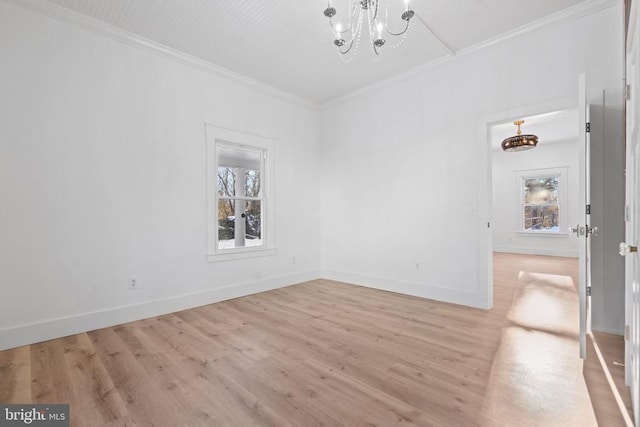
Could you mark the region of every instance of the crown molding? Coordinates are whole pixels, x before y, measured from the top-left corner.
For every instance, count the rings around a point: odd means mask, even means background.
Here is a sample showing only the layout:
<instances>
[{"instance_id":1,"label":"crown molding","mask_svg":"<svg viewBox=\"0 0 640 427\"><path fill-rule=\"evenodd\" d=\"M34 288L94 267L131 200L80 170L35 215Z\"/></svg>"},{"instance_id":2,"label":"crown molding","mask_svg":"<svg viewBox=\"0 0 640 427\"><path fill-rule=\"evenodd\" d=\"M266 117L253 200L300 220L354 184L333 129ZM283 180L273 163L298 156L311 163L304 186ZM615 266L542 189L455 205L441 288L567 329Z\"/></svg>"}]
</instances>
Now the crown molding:
<instances>
[{"instance_id":1,"label":"crown molding","mask_svg":"<svg viewBox=\"0 0 640 427\"><path fill-rule=\"evenodd\" d=\"M368 94L399 81L416 76L441 65L471 54L499 45L536 34L554 27L566 24L608 8L621 5L624 0L587 0L578 4L542 18L507 32L454 52L454 55L447 55L410 69L406 71L334 99L319 104L320 110L325 110L342 104L354 99Z\"/></svg>"},{"instance_id":2,"label":"crown molding","mask_svg":"<svg viewBox=\"0 0 640 427\"><path fill-rule=\"evenodd\" d=\"M319 109L319 104L276 88L254 79L170 47L153 41L144 37L80 13L68 9L48 1L38 0L0 0L5 2L49 17L85 30L175 61L233 81L275 98L300 105L315 110Z\"/></svg>"}]
</instances>

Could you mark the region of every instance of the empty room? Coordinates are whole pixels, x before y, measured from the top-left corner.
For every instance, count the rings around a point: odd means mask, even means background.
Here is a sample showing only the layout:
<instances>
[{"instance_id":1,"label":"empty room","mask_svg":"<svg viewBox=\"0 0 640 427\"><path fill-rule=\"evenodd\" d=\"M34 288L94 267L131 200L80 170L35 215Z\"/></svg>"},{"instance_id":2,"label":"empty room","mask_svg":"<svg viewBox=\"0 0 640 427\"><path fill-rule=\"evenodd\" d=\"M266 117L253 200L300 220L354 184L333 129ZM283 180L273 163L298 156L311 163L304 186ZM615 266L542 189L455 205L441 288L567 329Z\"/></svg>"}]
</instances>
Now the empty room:
<instances>
[{"instance_id":1,"label":"empty room","mask_svg":"<svg viewBox=\"0 0 640 427\"><path fill-rule=\"evenodd\" d=\"M637 0L559 0L555 2L491 0L325 0L321 1L139 0L0 0L0 426L640 426L640 129L640 13Z\"/></svg>"}]
</instances>

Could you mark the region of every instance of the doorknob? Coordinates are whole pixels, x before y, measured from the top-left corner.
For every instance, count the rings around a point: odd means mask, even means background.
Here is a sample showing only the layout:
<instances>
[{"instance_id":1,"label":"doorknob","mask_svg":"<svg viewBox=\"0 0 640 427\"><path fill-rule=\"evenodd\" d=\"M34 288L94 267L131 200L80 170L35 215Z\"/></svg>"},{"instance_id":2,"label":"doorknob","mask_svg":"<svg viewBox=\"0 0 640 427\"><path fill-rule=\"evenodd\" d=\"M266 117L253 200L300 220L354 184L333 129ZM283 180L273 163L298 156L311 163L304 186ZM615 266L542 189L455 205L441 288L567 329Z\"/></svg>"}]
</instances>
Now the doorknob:
<instances>
[{"instance_id":1,"label":"doorknob","mask_svg":"<svg viewBox=\"0 0 640 427\"><path fill-rule=\"evenodd\" d=\"M598 231L599 233L598 227L591 227L587 225L585 226L580 226L579 224L574 227L570 227L569 229L572 234L575 233L578 237L583 236L587 237L592 236L598 236Z\"/></svg>"},{"instance_id":2,"label":"doorknob","mask_svg":"<svg viewBox=\"0 0 640 427\"><path fill-rule=\"evenodd\" d=\"M569 229L571 233L575 233L578 237L585 234L585 231L583 227L582 228L579 224L574 227L570 227L570 229Z\"/></svg>"},{"instance_id":3,"label":"doorknob","mask_svg":"<svg viewBox=\"0 0 640 427\"><path fill-rule=\"evenodd\" d=\"M626 256L626 254L633 253L637 253L638 249L637 246L628 245L626 242L621 242L619 246L619 254L622 256Z\"/></svg>"}]
</instances>

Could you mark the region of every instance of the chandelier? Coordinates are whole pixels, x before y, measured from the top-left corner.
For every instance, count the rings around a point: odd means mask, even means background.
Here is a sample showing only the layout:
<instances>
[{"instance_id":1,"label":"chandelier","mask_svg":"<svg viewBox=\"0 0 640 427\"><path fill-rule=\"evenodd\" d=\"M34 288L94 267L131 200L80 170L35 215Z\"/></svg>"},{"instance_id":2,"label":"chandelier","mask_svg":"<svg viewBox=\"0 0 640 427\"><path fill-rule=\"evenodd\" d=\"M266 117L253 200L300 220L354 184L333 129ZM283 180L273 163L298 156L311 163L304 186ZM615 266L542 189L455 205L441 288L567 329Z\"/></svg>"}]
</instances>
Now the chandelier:
<instances>
[{"instance_id":1,"label":"chandelier","mask_svg":"<svg viewBox=\"0 0 640 427\"><path fill-rule=\"evenodd\" d=\"M337 16L338 12L334 5L334 0L329 0L327 8L323 12L328 19L334 36L334 43L345 62L350 62L357 52L365 24L368 29L368 41L376 55L380 54L381 48L387 44L385 37L389 36L398 37L397 42L392 48L399 46L406 37L410 22L414 15L414 11L409 8L409 0L404 0L404 8L400 14L401 0L344 0L344 4L348 6L347 14ZM398 9L392 9L391 13L396 12L396 17L389 18L389 2Z\"/></svg>"},{"instance_id":2,"label":"chandelier","mask_svg":"<svg viewBox=\"0 0 640 427\"><path fill-rule=\"evenodd\" d=\"M522 135L520 127L524 122L524 120L518 120L513 123L517 126L517 135L504 139L501 145L503 150L507 152L511 152L528 150L536 147L539 138L535 135L529 134Z\"/></svg>"}]
</instances>

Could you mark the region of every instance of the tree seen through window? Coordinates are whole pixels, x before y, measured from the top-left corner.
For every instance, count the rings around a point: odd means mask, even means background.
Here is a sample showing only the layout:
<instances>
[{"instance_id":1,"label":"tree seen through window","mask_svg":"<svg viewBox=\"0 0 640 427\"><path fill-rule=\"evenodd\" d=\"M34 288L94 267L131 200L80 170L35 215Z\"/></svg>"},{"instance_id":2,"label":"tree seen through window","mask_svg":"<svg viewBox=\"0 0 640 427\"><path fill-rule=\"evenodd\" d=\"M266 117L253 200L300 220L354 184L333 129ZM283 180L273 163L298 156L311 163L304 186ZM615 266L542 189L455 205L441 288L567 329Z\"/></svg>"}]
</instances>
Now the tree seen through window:
<instances>
[{"instance_id":1,"label":"tree seen through window","mask_svg":"<svg viewBox=\"0 0 640 427\"><path fill-rule=\"evenodd\" d=\"M550 176L527 178L523 178L523 229L527 231L559 231L559 217L560 213L559 196L559 185L560 177L557 175Z\"/></svg>"}]
</instances>

